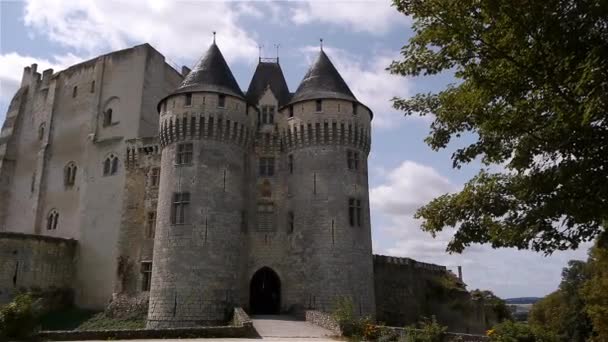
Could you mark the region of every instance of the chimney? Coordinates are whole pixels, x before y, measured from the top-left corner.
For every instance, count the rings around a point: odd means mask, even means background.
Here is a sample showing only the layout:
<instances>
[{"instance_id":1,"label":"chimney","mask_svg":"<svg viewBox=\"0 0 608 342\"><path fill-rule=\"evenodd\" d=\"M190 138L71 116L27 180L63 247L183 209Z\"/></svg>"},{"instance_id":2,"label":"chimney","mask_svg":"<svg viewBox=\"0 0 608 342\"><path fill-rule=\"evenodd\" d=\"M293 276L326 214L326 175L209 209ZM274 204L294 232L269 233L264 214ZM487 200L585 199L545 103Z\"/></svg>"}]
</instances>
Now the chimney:
<instances>
[{"instance_id":1,"label":"chimney","mask_svg":"<svg viewBox=\"0 0 608 342\"><path fill-rule=\"evenodd\" d=\"M181 73L183 77L186 77L191 71L191 69L186 66L182 66L182 68Z\"/></svg>"},{"instance_id":2,"label":"chimney","mask_svg":"<svg viewBox=\"0 0 608 342\"><path fill-rule=\"evenodd\" d=\"M458 266L457 269L458 267L458 277L461 282L463 280L462 275L462 266Z\"/></svg>"}]
</instances>

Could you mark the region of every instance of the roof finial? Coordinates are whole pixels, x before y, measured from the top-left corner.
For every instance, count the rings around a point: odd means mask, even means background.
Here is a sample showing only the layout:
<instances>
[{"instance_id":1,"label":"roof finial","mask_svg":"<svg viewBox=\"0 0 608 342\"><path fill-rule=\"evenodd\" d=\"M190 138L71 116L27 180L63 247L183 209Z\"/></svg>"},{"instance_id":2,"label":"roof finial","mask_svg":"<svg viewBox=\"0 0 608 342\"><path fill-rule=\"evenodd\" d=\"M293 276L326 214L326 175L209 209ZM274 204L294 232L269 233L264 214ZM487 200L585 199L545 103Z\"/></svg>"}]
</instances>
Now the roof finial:
<instances>
[{"instance_id":1,"label":"roof finial","mask_svg":"<svg viewBox=\"0 0 608 342\"><path fill-rule=\"evenodd\" d=\"M323 50L323 38L320 38L320 48L322 52Z\"/></svg>"},{"instance_id":2,"label":"roof finial","mask_svg":"<svg viewBox=\"0 0 608 342\"><path fill-rule=\"evenodd\" d=\"M216 42L216 31L213 31L213 44L217 43Z\"/></svg>"},{"instance_id":3,"label":"roof finial","mask_svg":"<svg viewBox=\"0 0 608 342\"><path fill-rule=\"evenodd\" d=\"M258 45L259 53L259 62L261 62L262 57L261 57L263 45Z\"/></svg>"},{"instance_id":4,"label":"roof finial","mask_svg":"<svg viewBox=\"0 0 608 342\"><path fill-rule=\"evenodd\" d=\"M280 44L274 44L274 45L276 48L276 54L277 64L279 61L279 52Z\"/></svg>"}]
</instances>

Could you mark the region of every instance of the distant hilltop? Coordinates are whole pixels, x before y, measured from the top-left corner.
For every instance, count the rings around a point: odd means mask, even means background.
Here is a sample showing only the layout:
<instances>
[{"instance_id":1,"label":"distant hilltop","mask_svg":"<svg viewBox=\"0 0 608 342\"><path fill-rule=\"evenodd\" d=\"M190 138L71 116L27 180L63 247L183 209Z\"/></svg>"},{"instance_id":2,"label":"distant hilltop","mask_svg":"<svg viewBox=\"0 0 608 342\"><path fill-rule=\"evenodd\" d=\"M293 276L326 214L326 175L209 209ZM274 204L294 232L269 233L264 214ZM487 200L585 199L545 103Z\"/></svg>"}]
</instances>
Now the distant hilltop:
<instances>
[{"instance_id":1,"label":"distant hilltop","mask_svg":"<svg viewBox=\"0 0 608 342\"><path fill-rule=\"evenodd\" d=\"M505 299L506 304L534 304L541 299L543 298L541 297L519 297L517 298L513 298Z\"/></svg>"}]
</instances>

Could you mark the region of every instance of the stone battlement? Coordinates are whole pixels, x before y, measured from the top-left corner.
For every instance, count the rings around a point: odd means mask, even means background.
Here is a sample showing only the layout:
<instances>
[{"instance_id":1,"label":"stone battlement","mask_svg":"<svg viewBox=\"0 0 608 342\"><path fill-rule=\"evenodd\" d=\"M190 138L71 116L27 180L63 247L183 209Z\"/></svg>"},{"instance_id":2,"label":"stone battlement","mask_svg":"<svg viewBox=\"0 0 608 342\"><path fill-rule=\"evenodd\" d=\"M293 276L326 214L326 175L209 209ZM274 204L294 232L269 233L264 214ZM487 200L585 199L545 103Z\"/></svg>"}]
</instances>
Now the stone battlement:
<instances>
[{"instance_id":1,"label":"stone battlement","mask_svg":"<svg viewBox=\"0 0 608 342\"><path fill-rule=\"evenodd\" d=\"M310 122L291 125L287 129L282 131L281 138L284 146L289 150L297 149L309 146L318 145L339 145L350 146L361 150L367 153L370 151L371 143L371 132L363 126L351 121L346 122L333 120L329 121L324 121Z\"/></svg>"},{"instance_id":2,"label":"stone battlement","mask_svg":"<svg viewBox=\"0 0 608 342\"><path fill-rule=\"evenodd\" d=\"M137 166L139 162L142 155L150 156L153 155L160 155L161 148L158 141L158 137L147 137L145 138L133 139L126 141L126 149L125 164L128 168Z\"/></svg>"},{"instance_id":3,"label":"stone battlement","mask_svg":"<svg viewBox=\"0 0 608 342\"><path fill-rule=\"evenodd\" d=\"M183 114L183 115L166 118L161 122L159 134L161 147L180 141L208 139L221 141L231 143L240 146L244 148L250 144L252 139L252 134L251 129L244 124L224 117L224 115L202 114Z\"/></svg>"},{"instance_id":4,"label":"stone battlement","mask_svg":"<svg viewBox=\"0 0 608 342\"><path fill-rule=\"evenodd\" d=\"M415 260L410 258L379 255L374 254L373 259L374 263L380 263L398 265L404 265L412 267L441 272L447 272L447 268L444 266L433 264L421 262Z\"/></svg>"}]
</instances>

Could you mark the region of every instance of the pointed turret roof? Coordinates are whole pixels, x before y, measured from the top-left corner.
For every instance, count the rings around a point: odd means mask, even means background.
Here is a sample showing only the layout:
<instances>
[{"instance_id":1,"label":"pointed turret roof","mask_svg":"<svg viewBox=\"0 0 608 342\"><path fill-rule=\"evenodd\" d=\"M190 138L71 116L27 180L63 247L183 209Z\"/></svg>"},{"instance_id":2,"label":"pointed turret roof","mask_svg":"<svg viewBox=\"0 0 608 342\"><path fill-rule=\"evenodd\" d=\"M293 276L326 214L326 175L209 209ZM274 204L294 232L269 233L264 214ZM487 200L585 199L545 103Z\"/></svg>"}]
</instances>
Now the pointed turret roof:
<instances>
[{"instance_id":1,"label":"pointed turret roof","mask_svg":"<svg viewBox=\"0 0 608 342\"><path fill-rule=\"evenodd\" d=\"M174 93L178 93L200 91L207 91L216 92L239 97L244 99L244 95L234 77L219 48L214 42L209 48L203 57L197 63L188 74Z\"/></svg>"},{"instance_id":2,"label":"pointed turret roof","mask_svg":"<svg viewBox=\"0 0 608 342\"><path fill-rule=\"evenodd\" d=\"M279 106L282 106L288 103L290 99L290 93L281 68L278 62L264 62L260 61L257 66L246 94L247 100L253 104L257 104L267 87L269 87L279 102Z\"/></svg>"},{"instance_id":3,"label":"pointed turret roof","mask_svg":"<svg viewBox=\"0 0 608 342\"><path fill-rule=\"evenodd\" d=\"M358 102L346 83L322 49L318 57L303 79L291 100L291 103L307 100L328 98L341 99Z\"/></svg>"}]
</instances>

